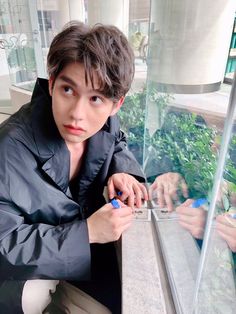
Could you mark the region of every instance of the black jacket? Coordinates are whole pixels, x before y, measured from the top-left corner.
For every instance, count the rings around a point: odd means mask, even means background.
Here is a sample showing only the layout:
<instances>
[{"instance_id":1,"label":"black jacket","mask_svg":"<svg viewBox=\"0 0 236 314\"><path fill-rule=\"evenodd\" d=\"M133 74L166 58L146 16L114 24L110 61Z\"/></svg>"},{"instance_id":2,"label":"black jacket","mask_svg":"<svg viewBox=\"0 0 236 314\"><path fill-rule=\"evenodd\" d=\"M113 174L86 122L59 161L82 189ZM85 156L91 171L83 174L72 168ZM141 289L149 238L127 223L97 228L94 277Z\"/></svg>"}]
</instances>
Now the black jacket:
<instances>
[{"instance_id":1,"label":"black jacket","mask_svg":"<svg viewBox=\"0 0 236 314\"><path fill-rule=\"evenodd\" d=\"M114 173L125 172L136 176L139 180L143 180L143 175L136 160L128 150L124 135L119 129L119 125L117 116L109 118L103 129L88 140L87 150L80 173L73 183L73 187L69 187L69 152L55 125L51 108L51 98L48 92L48 80L38 79L33 94L31 102L25 105L0 126L0 152L1 156L0 171L0 279L15 279L25 280L35 278L46 278L74 280L88 279L90 266L90 247L88 237L86 218L105 203L103 191L109 177Z\"/></svg>"}]
</instances>

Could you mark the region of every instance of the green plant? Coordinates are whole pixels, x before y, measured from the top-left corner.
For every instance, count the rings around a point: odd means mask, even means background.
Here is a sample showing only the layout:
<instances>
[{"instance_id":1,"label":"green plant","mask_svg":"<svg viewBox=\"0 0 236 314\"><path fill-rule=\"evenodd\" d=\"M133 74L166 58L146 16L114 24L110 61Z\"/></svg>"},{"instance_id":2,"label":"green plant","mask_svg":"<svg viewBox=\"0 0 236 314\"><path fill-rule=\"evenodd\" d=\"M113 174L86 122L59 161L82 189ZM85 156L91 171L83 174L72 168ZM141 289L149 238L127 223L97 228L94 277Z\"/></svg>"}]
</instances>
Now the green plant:
<instances>
[{"instance_id":1,"label":"green plant","mask_svg":"<svg viewBox=\"0 0 236 314\"><path fill-rule=\"evenodd\" d=\"M189 191L189 197L199 198L200 197L209 197L213 186L214 175L216 171L218 154L218 147L220 146L221 136L214 127L208 127L205 121L202 117L191 112L170 109L168 105L174 97L168 94L158 93L153 86L149 86L148 91L145 87L142 91L133 94L126 97L125 103L119 113L121 123L121 127L127 135L129 147L136 157L142 166L144 158L148 165L148 158L155 160L155 164L161 163L164 158L168 158L171 165L171 171L180 173L186 181ZM227 193L236 195L236 136L233 136L230 145L229 152L230 158L228 158L225 168L224 179L228 182ZM158 108L158 117L154 117L160 121L157 124L161 126L154 134L150 135L148 129L145 129L145 120L146 108L152 101ZM228 210L230 206L225 206L224 211ZM145 146L145 156L143 156L144 144ZM163 167L163 174L166 170Z\"/></svg>"},{"instance_id":2,"label":"green plant","mask_svg":"<svg viewBox=\"0 0 236 314\"><path fill-rule=\"evenodd\" d=\"M148 148L153 147L155 154L155 158L161 160L166 155L171 162L172 166L172 171L180 173L185 179L190 191L190 196L199 197L206 196L206 192L211 189L216 168L216 159L217 157L212 148L216 134L216 130L207 127L203 119L191 112L175 112L167 111L168 105L173 98L170 94L158 93L155 88L151 86L148 90L145 87L142 91L126 97L125 104L120 112L121 126L128 137L129 148L135 153L139 162L143 165L143 147L145 141L146 152L148 152ZM146 103L154 103L158 108L159 115L154 119L159 119L158 125L163 126L151 136L145 126L145 113ZM146 153L145 159L149 158L148 153ZM136 153L139 147L139 154ZM136 151L133 150L136 146Z\"/></svg>"},{"instance_id":3,"label":"green plant","mask_svg":"<svg viewBox=\"0 0 236 314\"><path fill-rule=\"evenodd\" d=\"M143 156L143 139L144 133L145 111L145 107L146 91L144 88L142 91L126 96L125 101L119 113L120 120L121 124L121 129L126 133L128 140L128 144L129 148L133 153L140 164L142 164Z\"/></svg>"},{"instance_id":4,"label":"green plant","mask_svg":"<svg viewBox=\"0 0 236 314\"><path fill-rule=\"evenodd\" d=\"M218 209L219 213L231 210L236 210L236 135L233 135L230 142L228 150L228 154L226 162L224 169L224 183L222 201ZM219 139L219 145L221 140L222 139Z\"/></svg>"},{"instance_id":5,"label":"green plant","mask_svg":"<svg viewBox=\"0 0 236 314\"><path fill-rule=\"evenodd\" d=\"M151 145L156 148L158 152L156 157L160 159L166 154L172 163L172 171L180 173L186 181L191 197L197 198L207 196L207 192L211 190L213 183L213 178L216 170L217 160L217 156L212 148L216 134L216 130L213 128L209 128L201 118L194 113L186 112L170 112L166 114L164 125L151 139Z\"/></svg>"},{"instance_id":6,"label":"green plant","mask_svg":"<svg viewBox=\"0 0 236 314\"><path fill-rule=\"evenodd\" d=\"M225 169L225 173L224 176L227 181L231 182L230 187L229 187L232 192L236 193L236 135L233 135L230 142L229 147L228 154L227 165Z\"/></svg>"},{"instance_id":7,"label":"green plant","mask_svg":"<svg viewBox=\"0 0 236 314\"><path fill-rule=\"evenodd\" d=\"M146 102L155 102L156 106L161 109L159 110L163 113L169 102L171 97L170 95L158 93L155 88L151 86L147 92L146 86L140 91L130 95L126 96L125 101L119 113L120 120L121 124L121 129L126 133L128 140L128 144L129 148L134 154L136 158L141 165L143 164L143 157L144 137L146 133L144 128L145 120ZM149 142L149 135L147 134L145 141Z\"/></svg>"}]
</instances>

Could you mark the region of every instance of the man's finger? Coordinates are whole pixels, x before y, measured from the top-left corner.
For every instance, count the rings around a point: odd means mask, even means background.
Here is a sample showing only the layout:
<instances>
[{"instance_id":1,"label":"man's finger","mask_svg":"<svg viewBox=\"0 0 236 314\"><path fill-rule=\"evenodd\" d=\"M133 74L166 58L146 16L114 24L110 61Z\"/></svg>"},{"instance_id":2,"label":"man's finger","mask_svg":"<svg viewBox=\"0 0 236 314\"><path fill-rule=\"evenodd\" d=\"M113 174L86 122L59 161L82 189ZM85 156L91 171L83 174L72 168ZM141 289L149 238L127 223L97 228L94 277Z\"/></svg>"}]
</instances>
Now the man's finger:
<instances>
[{"instance_id":1,"label":"man's finger","mask_svg":"<svg viewBox=\"0 0 236 314\"><path fill-rule=\"evenodd\" d=\"M154 191L156 195L158 185L156 181L149 187L148 191L149 199L152 200L154 195Z\"/></svg>"},{"instance_id":2,"label":"man's finger","mask_svg":"<svg viewBox=\"0 0 236 314\"><path fill-rule=\"evenodd\" d=\"M159 185L157 191L157 199L159 206L163 207L165 206L164 191L164 187L161 185Z\"/></svg>"},{"instance_id":3,"label":"man's finger","mask_svg":"<svg viewBox=\"0 0 236 314\"><path fill-rule=\"evenodd\" d=\"M169 194L164 194L164 197L167 209L169 210L167 211L171 211L170 212L174 210L174 205L172 199Z\"/></svg>"},{"instance_id":4,"label":"man's finger","mask_svg":"<svg viewBox=\"0 0 236 314\"><path fill-rule=\"evenodd\" d=\"M110 199L114 198L116 195L116 193L114 185L113 180L109 180L108 183L107 187L108 189L108 195Z\"/></svg>"},{"instance_id":5,"label":"man's finger","mask_svg":"<svg viewBox=\"0 0 236 314\"><path fill-rule=\"evenodd\" d=\"M143 194L141 190L139 185L134 185L133 188L134 193L135 197L135 202L137 207L140 208L142 205L142 198Z\"/></svg>"},{"instance_id":6,"label":"man's finger","mask_svg":"<svg viewBox=\"0 0 236 314\"><path fill-rule=\"evenodd\" d=\"M139 183L139 186L142 192L142 197L144 200L148 200L149 196L148 198L148 193L147 189L145 185L141 183Z\"/></svg>"}]
</instances>

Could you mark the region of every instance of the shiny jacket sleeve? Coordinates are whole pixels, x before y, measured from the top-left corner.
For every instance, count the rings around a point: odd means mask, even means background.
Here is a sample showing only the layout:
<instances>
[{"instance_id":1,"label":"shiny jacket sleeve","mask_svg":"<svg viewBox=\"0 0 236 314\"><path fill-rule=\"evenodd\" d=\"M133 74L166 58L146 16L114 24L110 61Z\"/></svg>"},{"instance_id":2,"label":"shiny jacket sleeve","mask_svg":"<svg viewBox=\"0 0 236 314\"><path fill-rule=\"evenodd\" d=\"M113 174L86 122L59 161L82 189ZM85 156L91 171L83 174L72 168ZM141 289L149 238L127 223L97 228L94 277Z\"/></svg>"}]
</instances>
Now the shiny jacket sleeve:
<instances>
[{"instance_id":1,"label":"shiny jacket sleeve","mask_svg":"<svg viewBox=\"0 0 236 314\"><path fill-rule=\"evenodd\" d=\"M44 178L37 168L37 164L33 157L29 154L27 149L22 145L17 145L14 141L8 138L7 142L1 139L0 148L1 153L0 174L0 279L16 279L25 280L35 278L46 278L74 280L88 279L89 275L90 259L90 250L87 227L86 221L80 221L76 216L77 208L78 204L74 203L59 189ZM70 217L63 218L69 211Z\"/></svg>"}]
</instances>

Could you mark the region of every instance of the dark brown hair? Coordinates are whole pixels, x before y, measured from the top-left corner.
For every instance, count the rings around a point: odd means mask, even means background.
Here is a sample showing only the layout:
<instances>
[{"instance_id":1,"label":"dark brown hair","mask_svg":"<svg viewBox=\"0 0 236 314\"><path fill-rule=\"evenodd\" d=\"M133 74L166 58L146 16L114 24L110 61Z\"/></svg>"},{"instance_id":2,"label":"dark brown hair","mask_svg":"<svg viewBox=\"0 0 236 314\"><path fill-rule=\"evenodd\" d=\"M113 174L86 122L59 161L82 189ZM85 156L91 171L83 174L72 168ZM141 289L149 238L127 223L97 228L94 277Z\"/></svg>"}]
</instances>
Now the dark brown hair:
<instances>
[{"instance_id":1,"label":"dark brown hair","mask_svg":"<svg viewBox=\"0 0 236 314\"><path fill-rule=\"evenodd\" d=\"M95 75L98 80L99 87L99 91L107 97L115 101L126 94L130 88L134 74L134 56L133 51L128 42L124 34L115 26L98 24L92 27L90 27L80 22L72 21L66 25L62 31L56 35L51 44L47 59L48 74L55 80L58 75L66 65L76 62L82 63L85 68L85 75L86 85L89 80L94 88Z\"/></svg>"}]
</instances>

